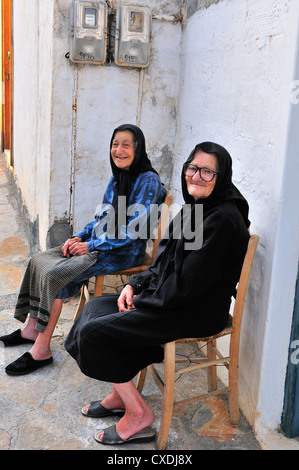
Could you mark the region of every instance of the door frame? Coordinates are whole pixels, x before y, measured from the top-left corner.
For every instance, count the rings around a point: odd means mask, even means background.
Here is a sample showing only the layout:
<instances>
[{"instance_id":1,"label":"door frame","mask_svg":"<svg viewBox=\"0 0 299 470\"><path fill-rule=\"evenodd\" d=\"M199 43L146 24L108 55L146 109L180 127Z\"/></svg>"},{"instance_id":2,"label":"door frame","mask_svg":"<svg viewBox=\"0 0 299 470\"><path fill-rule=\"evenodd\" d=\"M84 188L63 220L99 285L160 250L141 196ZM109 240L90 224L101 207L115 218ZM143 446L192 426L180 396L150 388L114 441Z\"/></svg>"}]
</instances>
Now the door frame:
<instances>
[{"instance_id":1,"label":"door frame","mask_svg":"<svg viewBox=\"0 0 299 470\"><path fill-rule=\"evenodd\" d=\"M2 91L1 127L1 139L2 151L8 150L9 152L10 165L13 165L13 0L1 0L1 69Z\"/></svg>"}]
</instances>

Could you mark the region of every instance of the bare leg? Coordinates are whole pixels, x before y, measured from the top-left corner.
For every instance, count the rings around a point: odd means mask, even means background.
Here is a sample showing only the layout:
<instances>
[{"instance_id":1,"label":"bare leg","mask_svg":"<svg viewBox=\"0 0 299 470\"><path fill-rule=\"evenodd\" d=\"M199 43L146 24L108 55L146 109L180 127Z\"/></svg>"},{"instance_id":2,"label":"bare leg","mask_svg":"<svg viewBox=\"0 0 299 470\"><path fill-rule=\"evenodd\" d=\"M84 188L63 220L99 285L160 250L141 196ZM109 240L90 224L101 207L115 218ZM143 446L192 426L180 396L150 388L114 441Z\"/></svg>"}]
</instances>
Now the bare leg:
<instances>
[{"instance_id":1,"label":"bare leg","mask_svg":"<svg viewBox=\"0 0 299 470\"><path fill-rule=\"evenodd\" d=\"M36 319L29 317L29 318L28 322L26 326L21 332L21 336L24 338L30 339L35 341L39 333L35 330L36 323Z\"/></svg>"},{"instance_id":2,"label":"bare leg","mask_svg":"<svg viewBox=\"0 0 299 470\"><path fill-rule=\"evenodd\" d=\"M117 408L125 408L125 405L122 399L118 393L114 386L113 385L113 390L111 394L102 400L101 404L104 406L108 409Z\"/></svg>"},{"instance_id":3,"label":"bare leg","mask_svg":"<svg viewBox=\"0 0 299 470\"><path fill-rule=\"evenodd\" d=\"M154 420L155 416L153 412L145 402L132 381L120 384L113 384L114 390L119 396L125 405L125 414L116 425L116 430L122 439L127 439L139 431L152 424ZM99 432L98 437L100 440L104 432Z\"/></svg>"},{"instance_id":4,"label":"bare leg","mask_svg":"<svg viewBox=\"0 0 299 470\"><path fill-rule=\"evenodd\" d=\"M48 324L44 332L39 334L35 329L36 320L30 318L27 325L22 332L22 336L26 338L35 339L35 343L29 351L34 359L38 360L42 360L51 357L50 343L53 333L62 310L63 300L61 299L55 299L52 305L50 312L50 316Z\"/></svg>"}]
</instances>

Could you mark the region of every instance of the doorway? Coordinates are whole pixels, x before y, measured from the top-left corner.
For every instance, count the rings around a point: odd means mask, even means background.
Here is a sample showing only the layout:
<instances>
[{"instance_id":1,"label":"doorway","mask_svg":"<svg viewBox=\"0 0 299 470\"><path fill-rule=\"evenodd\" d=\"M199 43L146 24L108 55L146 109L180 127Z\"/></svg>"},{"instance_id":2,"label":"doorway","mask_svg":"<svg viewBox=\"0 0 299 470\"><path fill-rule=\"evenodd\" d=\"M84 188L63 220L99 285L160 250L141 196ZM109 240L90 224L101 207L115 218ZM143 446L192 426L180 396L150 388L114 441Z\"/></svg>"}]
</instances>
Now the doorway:
<instances>
[{"instance_id":1,"label":"doorway","mask_svg":"<svg viewBox=\"0 0 299 470\"><path fill-rule=\"evenodd\" d=\"M2 92L1 119L1 141L2 149L7 155L10 165L13 165L13 150L12 146L13 142L13 105L12 107L13 99L13 39L12 22L13 0L1 0L1 47Z\"/></svg>"}]
</instances>

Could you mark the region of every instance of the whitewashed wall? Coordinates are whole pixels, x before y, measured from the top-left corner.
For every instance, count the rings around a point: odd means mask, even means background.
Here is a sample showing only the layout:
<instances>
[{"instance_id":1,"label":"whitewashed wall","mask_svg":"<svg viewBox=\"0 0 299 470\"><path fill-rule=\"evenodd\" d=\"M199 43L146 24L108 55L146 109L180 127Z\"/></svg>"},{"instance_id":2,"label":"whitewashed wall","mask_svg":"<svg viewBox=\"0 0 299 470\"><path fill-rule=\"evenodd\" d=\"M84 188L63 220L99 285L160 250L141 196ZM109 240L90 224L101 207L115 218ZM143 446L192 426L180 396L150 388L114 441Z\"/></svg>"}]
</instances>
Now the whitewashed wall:
<instances>
[{"instance_id":1,"label":"whitewashed wall","mask_svg":"<svg viewBox=\"0 0 299 470\"><path fill-rule=\"evenodd\" d=\"M172 175L172 157L175 146L176 116L178 89L179 85L181 24L170 21L164 21L154 18L162 13L167 16L180 14L180 2L163 2L151 1L146 3L152 7L153 16L150 66L146 70L121 68L113 64L109 66L75 65L65 58L65 54L69 49L69 12L70 0L61 0L55 4L54 22L53 111L51 143L51 180L50 227L56 221L68 223L69 216L73 223L75 232L82 229L82 225L93 219L95 209L101 200L104 190L111 175L109 159L109 146L112 133L115 127L126 122L140 125L146 137L148 153L156 169L160 171L164 183L169 187ZM72 194L69 193L72 179ZM76 103L76 110L72 109Z\"/></svg>"},{"instance_id":2,"label":"whitewashed wall","mask_svg":"<svg viewBox=\"0 0 299 470\"><path fill-rule=\"evenodd\" d=\"M120 68L113 64L109 66L74 65L64 56L70 49L70 32L69 21L71 0L48 0L44 2L15 0L14 5L14 62L15 66L14 89L15 110L14 115L14 172L32 223L38 223L38 238L42 249L61 242L69 233L69 223L76 232L94 217L94 211L101 199L111 173L109 162L109 143L113 129L124 122L140 125L145 134L149 155L167 187L171 184L173 153L175 147L176 115L180 67L181 23L171 20L180 13L182 0L166 1L149 0L146 4L152 8L153 17L150 66L144 71L136 69Z\"/></svg>"},{"instance_id":3,"label":"whitewashed wall","mask_svg":"<svg viewBox=\"0 0 299 470\"><path fill-rule=\"evenodd\" d=\"M37 217L36 202L35 182L36 176L36 143L38 96L38 52L38 15L37 0L33 0L27 9L23 7L22 2L17 0L14 5L14 25L21 24L21 28L14 27L14 111L13 115L14 121L13 125L14 131L14 170L20 186L25 204L29 207L32 220ZM26 62L22 59L27 56Z\"/></svg>"},{"instance_id":4,"label":"whitewashed wall","mask_svg":"<svg viewBox=\"0 0 299 470\"><path fill-rule=\"evenodd\" d=\"M34 0L25 3L21 0L15 0L13 10L14 32L14 98L13 128L14 172L17 183L21 191L24 204L27 208L30 221L39 226L41 230L40 234L45 238L46 230L49 224L50 176L51 148L50 136L52 109L52 60L53 16L53 1L41 2Z\"/></svg>"}]
</instances>

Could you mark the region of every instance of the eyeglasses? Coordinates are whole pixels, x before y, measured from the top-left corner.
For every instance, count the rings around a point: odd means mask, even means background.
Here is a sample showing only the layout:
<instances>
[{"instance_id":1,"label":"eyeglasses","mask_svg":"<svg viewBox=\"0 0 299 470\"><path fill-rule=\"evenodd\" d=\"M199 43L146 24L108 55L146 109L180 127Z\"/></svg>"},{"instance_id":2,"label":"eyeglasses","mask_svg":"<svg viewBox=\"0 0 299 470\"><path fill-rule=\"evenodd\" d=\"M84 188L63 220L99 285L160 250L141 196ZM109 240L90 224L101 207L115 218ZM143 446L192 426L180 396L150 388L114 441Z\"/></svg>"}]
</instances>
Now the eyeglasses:
<instances>
[{"instance_id":1,"label":"eyeglasses","mask_svg":"<svg viewBox=\"0 0 299 470\"><path fill-rule=\"evenodd\" d=\"M202 168L195 166L197 165L189 164L185 164L184 167L184 172L186 176L193 177L199 170L200 177L203 181L207 182L211 182L218 173L207 168Z\"/></svg>"}]
</instances>

